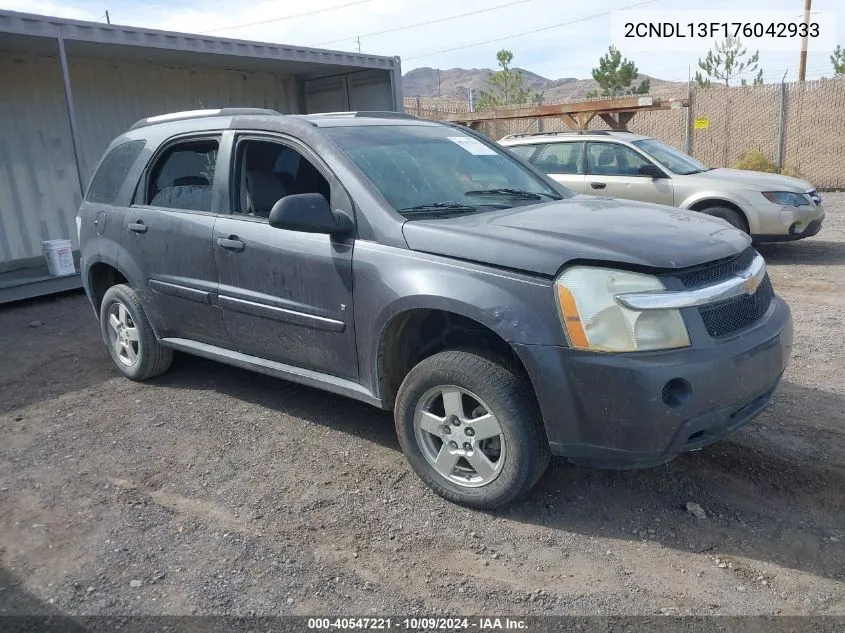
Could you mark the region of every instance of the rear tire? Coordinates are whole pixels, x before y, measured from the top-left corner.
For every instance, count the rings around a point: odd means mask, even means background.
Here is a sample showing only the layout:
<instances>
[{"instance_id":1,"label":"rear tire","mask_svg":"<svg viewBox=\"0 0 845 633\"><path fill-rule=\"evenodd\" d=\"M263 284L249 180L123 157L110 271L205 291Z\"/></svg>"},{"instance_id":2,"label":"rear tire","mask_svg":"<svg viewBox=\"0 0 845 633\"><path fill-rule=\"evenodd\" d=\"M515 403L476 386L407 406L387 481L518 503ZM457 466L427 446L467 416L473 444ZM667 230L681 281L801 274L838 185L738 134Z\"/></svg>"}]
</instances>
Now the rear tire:
<instances>
[{"instance_id":1,"label":"rear tire","mask_svg":"<svg viewBox=\"0 0 845 633\"><path fill-rule=\"evenodd\" d=\"M119 284L111 287L105 293L100 310L100 319L102 336L114 363L124 376L132 380L141 381L161 374L167 371L172 363L173 351L159 344L142 307L137 293L127 284Z\"/></svg>"},{"instance_id":2,"label":"rear tire","mask_svg":"<svg viewBox=\"0 0 845 633\"><path fill-rule=\"evenodd\" d=\"M748 234L749 233L749 229L747 221L743 214L733 209L719 206L707 207L701 211L702 213L723 219L736 228Z\"/></svg>"},{"instance_id":3,"label":"rear tire","mask_svg":"<svg viewBox=\"0 0 845 633\"><path fill-rule=\"evenodd\" d=\"M466 351L444 351L422 361L409 372L398 391L395 408L395 423L400 444L413 470L435 492L451 502L480 509L490 509L502 506L524 495L540 478L548 466L551 455L538 407L529 382L518 371L495 359Z\"/></svg>"}]
</instances>

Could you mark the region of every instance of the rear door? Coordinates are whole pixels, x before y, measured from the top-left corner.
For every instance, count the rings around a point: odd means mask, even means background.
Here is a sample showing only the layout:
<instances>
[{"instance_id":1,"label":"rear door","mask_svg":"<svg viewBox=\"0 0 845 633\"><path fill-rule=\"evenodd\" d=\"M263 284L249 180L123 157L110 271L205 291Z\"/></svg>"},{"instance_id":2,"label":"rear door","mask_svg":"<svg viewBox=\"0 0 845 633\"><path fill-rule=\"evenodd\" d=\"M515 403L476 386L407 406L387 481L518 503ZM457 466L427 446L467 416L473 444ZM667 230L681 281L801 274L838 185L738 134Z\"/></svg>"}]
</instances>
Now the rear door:
<instances>
[{"instance_id":1,"label":"rear door","mask_svg":"<svg viewBox=\"0 0 845 633\"><path fill-rule=\"evenodd\" d=\"M672 206L675 202L671 178L656 178L639 174L639 169L642 165L655 164L636 151L619 143L598 141L587 143L586 160L587 171L585 193L656 203Z\"/></svg>"},{"instance_id":2,"label":"rear door","mask_svg":"<svg viewBox=\"0 0 845 633\"><path fill-rule=\"evenodd\" d=\"M133 267L143 280L142 294L147 314L158 336L188 339L218 345L228 345L228 340L220 308L214 305L218 283L212 243L212 233L217 211L212 207L212 192L218 177L216 163L220 140L220 134L205 133L195 136L182 136L165 143L151 160L136 190L135 199L123 218L123 243L129 266Z\"/></svg>"},{"instance_id":3,"label":"rear door","mask_svg":"<svg viewBox=\"0 0 845 633\"><path fill-rule=\"evenodd\" d=\"M219 276L219 300L234 348L242 353L350 379L358 378L358 366L353 323L352 258L354 238L302 232L270 227L267 217L274 203L286 195L302 193L318 193L326 197L334 208L341 208L351 215L353 211L349 197L325 165L308 148L293 139L258 133L237 135L233 149L231 214L220 216L214 228L214 250Z\"/></svg>"},{"instance_id":4,"label":"rear door","mask_svg":"<svg viewBox=\"0 0 845 633\"><path fill-rule=\"evenodd\" d=\"M537 152L532 156L531 163L538 169L551 177L576 193L585 193L585 158L584 154L585 142L557 142L537 145Z\"/></svg>"}]
</instances>

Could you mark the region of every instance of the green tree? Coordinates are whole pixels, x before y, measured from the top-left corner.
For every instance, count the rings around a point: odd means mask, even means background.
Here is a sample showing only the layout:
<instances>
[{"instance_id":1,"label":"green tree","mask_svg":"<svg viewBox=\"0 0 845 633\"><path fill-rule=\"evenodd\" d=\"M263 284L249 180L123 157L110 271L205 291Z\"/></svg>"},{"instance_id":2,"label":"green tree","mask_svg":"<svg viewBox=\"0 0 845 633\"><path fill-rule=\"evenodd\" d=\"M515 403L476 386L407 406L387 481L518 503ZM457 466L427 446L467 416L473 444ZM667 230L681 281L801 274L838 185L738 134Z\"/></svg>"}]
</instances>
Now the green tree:
<instances>
[{"instance_id":1,"label":"green tree","mask_svg":"<svg viewBox=\"0 0 845 633\"><path fill-rule=\"evenodd\" d=\"M830 58L834 71L834 77L839 78L845 78L845 49L838 45L834 51Z\"/></svg>"},{"instance_id":2,"label":"green tree","mask_svg":"<svg viewBox=\"0 0 845 633\"><path fill-rule=\"evenodd\" d=\"M759 69L752 82L752 85L763 85L764 81L763 80L763 70ZM741 79L741 85L745 86L747 83L746 79Z\"/></svg>"},{"instance_id":3,"label":"green tree","mask_svg":"<svg viewBox=\"0 0 845 633\"><path fill-rule=\"evenodd\" d=\"M648 94L650 87L650 79L644 79L638 85L631 87L634 80L638 78L638 70L634 62L622 57L621 51L610 45L607 54L600 58L599 65L592 70L592 77L599 85L601 92L595 90L588 93L587 97L596 97L600 96L615 97L625 94Z\"/></svg>"},{"instance_id":4,"label":"green tree","mask_svg":"<svg viewBox=\"0 0 845 633\"><path fill-rule=\"evenodd\" d=\"M489 90L481 91L476 106L480 109L488 109L511 105L521 105L529 102L532 96L532 92L524 86L524 82L521 72L510 68L513 57L511 50L499 50L496 56L501 70L490 73L487 80Z\"/></svg>"},{"instance_id":5,"label":"green tree","mask_svg":"<svg viewBox=\"0 0 845 633\"><path fill-rule=\"evenodd\" d=\"M758 70L759 51L756 51L746 59L748 52L738 38L728 37L726 39L715 44L715 53L713 49L708 51L704 59L698 59L699 68L706 74L696 71L695 80L699 87L709 87L712 79L723 81L726 87L730 85L730 80L742 74ZM754 84L762 83L762 70L760 70L754 80ZM743 86L747 82L743 81Z\"/></svg>"}]
</instances>

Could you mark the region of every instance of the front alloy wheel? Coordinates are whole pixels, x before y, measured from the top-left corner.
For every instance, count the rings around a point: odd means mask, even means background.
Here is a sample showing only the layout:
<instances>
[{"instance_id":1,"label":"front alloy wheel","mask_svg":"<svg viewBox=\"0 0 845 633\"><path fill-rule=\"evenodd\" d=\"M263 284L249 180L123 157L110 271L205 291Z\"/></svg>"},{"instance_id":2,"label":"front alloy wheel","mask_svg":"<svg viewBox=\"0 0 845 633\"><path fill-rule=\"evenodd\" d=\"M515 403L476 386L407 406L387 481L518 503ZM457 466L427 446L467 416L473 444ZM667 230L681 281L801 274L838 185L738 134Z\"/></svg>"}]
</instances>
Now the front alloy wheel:
<instances>
[{"instance_id":1,"label":"front alloy wheel","mask_svg":"<svg viewBox=\"0 0 845 633\"><path fill-rule=\"evenodd\" d=\"M431 389L420 399L416 409L414 424L418 446L429 463L442 477L460 486L475 487L487 485L499 475L505 462L505 446L503 432L496 417L477 395L463 388L450 385Z\"/></svg>"},{"instance_id":2,"label":"front alloy wheel","mask_svg":"<svg viewBox=\"0 0 845 633\"><path fill-rule=\"evenodd\" d=\"M431 489L452 502L483 509L499 507L517 499L530 489L549 465L550 452L536 401L527 377L511 363L480 351L449 350L430 356L411 369L399 388L395 406L395 420L398 438L408 461L417 474Z\"/></svg>"}]
</instances>

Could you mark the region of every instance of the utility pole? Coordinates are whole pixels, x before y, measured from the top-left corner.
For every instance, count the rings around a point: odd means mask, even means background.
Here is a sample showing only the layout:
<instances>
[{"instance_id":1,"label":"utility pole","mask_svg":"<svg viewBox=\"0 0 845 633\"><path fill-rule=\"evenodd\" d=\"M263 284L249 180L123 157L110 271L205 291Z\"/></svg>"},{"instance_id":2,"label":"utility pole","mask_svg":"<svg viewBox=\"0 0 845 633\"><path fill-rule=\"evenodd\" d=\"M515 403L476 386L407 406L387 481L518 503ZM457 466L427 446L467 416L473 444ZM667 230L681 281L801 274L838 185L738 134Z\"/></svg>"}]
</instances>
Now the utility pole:
<instances>
[{"instance_id":1,"label":"utility pole","mask_svg":"<svg viewBox=\"0 0 845 633\"><path fill-rule=\"evenodd\" d=\"M808 41L806 30L804 35L801 39L801 47L798 78L799 82L805 82L806 68L807 53ZM804 0L804 21L805 29L809 28L810 13L812 0Z\"/></svg>"},{"instance_id":2,"label":"utility pole","mask_svg":"<svg viewBox=\"0 0 845 633\"><path fill-rule=\"evenodd\" d=\"M111 25L109 12L107 9L105 12L105 16L107 24Z\"/></svg>"},{"instance_id":3,"label":"utility pole","mask_svg":"<svg viewBox=\"0 0 845 633\"><path fill-rule=\"evenodd\" d=\"M360 36L358 36L356 38L357 46L357 50L360 54L361 50L361 40Z\"/></svg>"},{"instance_id":4,"label":"utility pole","mask_svg":"<svg viewBox=\"0 0 845 633\"><path fill-rule=\"evenodd\" d=\"M437 71L438 85L438 98L442 97L441 92L441 81L440 70L438 67Z\"/></svg>"}]
</instances>

